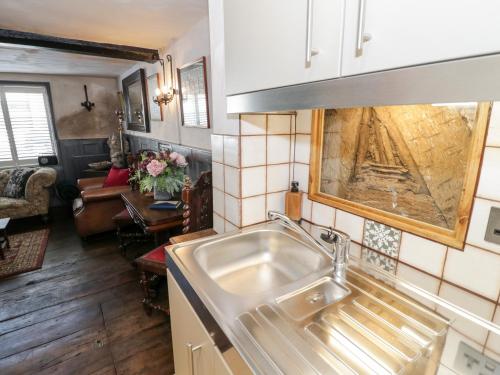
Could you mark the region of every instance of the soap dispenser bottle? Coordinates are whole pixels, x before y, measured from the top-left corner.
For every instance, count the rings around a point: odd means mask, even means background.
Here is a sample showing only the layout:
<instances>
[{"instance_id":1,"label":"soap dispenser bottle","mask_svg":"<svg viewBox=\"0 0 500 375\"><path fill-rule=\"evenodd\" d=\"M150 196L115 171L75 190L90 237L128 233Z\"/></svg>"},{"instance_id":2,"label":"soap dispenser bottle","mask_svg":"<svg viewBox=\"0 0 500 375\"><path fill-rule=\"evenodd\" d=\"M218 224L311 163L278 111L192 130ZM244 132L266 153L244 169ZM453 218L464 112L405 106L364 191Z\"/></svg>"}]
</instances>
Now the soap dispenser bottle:
<instances>
[{"instance_id":1,"label":"soap dispenser bottle","mask_svg":"<svg viewBox=\"0 0 500 375\"><path fill-rule=\"evenodd\" d=\"M299 181L291 181L291 190L286 193L285 198L285 214L291 219L297 221L301 221L301 210L302 192L299 191Z\"/></svg>"}]
</instances>

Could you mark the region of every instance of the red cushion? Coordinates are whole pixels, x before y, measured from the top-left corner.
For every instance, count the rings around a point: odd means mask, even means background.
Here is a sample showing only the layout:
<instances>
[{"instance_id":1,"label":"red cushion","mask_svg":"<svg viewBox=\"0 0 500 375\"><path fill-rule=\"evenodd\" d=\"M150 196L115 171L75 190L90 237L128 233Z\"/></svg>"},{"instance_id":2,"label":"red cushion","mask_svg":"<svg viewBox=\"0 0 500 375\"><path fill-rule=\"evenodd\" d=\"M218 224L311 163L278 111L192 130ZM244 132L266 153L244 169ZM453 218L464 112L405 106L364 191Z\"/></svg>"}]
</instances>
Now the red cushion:
<instances>
[{"instance_id":1,"label":"red cushion","mask_svg":"<svg viewBox=\"0 0 500 375\"><path fill-rule=\"evenodd\" d=\"M165 244L158 247L146 254L141 257L144 259L150 261L162 263L162 264L165 263L165 248L166 244Z\"/></svg>"},{"instance_id":2,"label":"red cushion","mask_svg":"<svg viewBox=\"0 0 500 375\"><path fill-rule=\"evenodd\" d=\"M121 211L112 218L113 221L119 223L132 223L134 222L128 210L126 209L124 209Z\"/></svg>"},{"instance_id":3,"label":"red cushion","mask_svg":"<svg viewBox=\"0 0 500 375\"><path fill-rule=\"evenodd\" d=\"M124 186L128 185L129 174L129 170L126 168L120 169L122 168L117 168L113 166L110 170L103 184L103 187L120 186Z\"/></svg>"}]
</instances>

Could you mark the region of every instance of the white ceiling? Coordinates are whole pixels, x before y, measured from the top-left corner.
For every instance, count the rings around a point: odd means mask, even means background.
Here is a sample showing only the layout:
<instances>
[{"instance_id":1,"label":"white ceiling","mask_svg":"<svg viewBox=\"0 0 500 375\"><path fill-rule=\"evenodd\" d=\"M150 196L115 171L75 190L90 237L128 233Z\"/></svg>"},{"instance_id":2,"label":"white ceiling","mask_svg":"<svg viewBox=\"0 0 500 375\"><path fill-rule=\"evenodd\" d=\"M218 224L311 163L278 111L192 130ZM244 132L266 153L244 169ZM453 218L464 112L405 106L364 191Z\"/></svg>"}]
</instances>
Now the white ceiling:
<instances>
[{"instance_id":1,"label":"white ceiling","mask_svg":"<svg viewBox=\"0 0 500 375\"><path fill-rule=\"evenodd\" d=\"M207 0L69 0L0 0L0 28L10 29L75 39L159 49L167 46L171 40L177 38L189 29L195 23L208 14Z\"/></svg>"},{"instance_id":2,"label":"white ceiling","mask_svg":"<svg viewBox=\"0 0 500 375\"><path fill-rule=\"evenodd\" d=\"M74 39L158 49L163 48L187 31L198 21L208 14L207 0L60 0L0 0L0 28L16 30ZM21 73L90 75L95 76L117 76L129 69L136 62L102 57L67 53L51 50L26 46L4 44L0 43L0 72Z\"/></svg>"},{"instance_id":3,"label":"white ceiling","mask_svg":"<svg viewBox=\"0 0 500 375\"><path fill-rule=\"evenodd\" d=\"M0 43L0 72L5 73L23 73L77 75L100 76L110 77L111 76L118 76L132 67L137 62L103 57L68 53L47 49L25 46L4 44Z\"/></svg>"}]
</instances>

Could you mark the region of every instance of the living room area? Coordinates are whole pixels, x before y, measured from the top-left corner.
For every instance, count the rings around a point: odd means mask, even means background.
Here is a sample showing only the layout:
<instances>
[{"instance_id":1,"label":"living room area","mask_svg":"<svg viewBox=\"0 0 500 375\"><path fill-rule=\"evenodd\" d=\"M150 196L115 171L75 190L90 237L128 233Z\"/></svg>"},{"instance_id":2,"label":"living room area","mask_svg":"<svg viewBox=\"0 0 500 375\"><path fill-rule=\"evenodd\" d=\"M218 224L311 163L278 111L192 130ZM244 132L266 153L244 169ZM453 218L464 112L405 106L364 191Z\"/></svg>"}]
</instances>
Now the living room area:
<instances>
[{"instance_id":1,"label":"living room area","mask_svg":"<svg viewBox=\"0 0 500 375\"><path fill-rule=\"evenodd\" d=\"M0 373L5 374L145 374L174 373L164 248L167 244L213 233L212 199L211 108L210 50L207 2L202 0L165 2L121 2L76 1L69 4L25 0L1 2L0 12Z\"/></svg>"}]
</instances>

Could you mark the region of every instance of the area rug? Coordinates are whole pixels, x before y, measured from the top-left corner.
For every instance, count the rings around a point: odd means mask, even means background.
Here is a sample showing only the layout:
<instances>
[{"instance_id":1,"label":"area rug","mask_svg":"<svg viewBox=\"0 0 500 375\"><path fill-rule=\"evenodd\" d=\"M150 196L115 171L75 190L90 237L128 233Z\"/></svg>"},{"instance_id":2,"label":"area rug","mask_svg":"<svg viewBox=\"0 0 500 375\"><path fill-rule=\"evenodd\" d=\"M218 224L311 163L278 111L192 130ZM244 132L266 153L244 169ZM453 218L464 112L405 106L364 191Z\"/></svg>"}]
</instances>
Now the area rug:
<instances>
[{"instance_id":1,"label":"area rug","mask_svg":"<svg viewBox=\"0 0 500 375\"><path fill-rule=\"evenodd\" d=\"M4 249L5 260L0 259L0 279L38 269L42 266L48 239L49 229L41 229L38 230L14 234L9 234L10 249Z\"/></svg>"}]
</instances>

